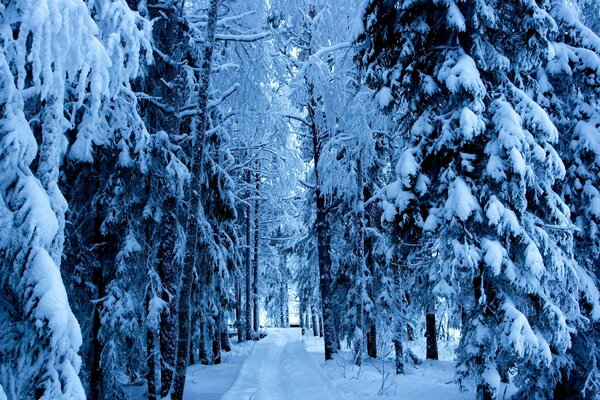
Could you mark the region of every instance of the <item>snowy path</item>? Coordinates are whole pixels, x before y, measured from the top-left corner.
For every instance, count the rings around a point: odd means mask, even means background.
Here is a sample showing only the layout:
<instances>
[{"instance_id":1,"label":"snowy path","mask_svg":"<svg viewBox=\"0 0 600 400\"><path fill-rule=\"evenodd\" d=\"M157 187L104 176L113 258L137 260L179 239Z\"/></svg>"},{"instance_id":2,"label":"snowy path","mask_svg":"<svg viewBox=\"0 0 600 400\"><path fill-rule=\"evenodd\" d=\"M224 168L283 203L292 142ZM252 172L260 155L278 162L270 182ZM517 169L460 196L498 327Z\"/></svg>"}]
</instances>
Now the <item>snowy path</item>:
<instances>
[{"instance_id":1,"label":"snowy path","mask_svg":"<svg viewBox=\"0 0 600 400\"><path fill-rule=\"evenodd\" d=\"M236 380L230 389L223 395L222 400L284 400L337 400L341 398L332 386L315 360L309 355L300 341L301 339L300 329L270 329L267 337L256 344L252 352L246 359Z\"/></svg>"}]
</instances>

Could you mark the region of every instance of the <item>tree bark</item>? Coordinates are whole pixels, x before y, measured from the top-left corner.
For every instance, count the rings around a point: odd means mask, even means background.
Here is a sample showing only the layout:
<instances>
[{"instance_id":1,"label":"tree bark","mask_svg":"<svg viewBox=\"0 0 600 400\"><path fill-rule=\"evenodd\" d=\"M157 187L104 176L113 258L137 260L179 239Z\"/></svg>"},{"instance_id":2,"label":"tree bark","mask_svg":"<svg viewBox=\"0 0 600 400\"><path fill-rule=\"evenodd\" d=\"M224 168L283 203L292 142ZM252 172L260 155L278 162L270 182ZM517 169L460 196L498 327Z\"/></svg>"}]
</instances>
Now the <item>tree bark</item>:
<instances>
[{"instance_id":1,"label":"tree bark","mask_svg":"<svg viewBox=\"0 0 600 400\"><path fill-rule=\"evenodd\" d=\"M201 250L198 245L204 240L199 240L199 211L201 206L200 197L201 191L200 178L203 161L204 142L208 123L208 91L210 79L212 60L218 14L218 0L210 0L209 4L206 35L203 47L203 58L200 70L198 94L197 137L194 137L191 158L191 178L189 194L189 211L186 229L187 235L185 260L180 281L179 316L179 333L177 351L177 358L172 396L172 400L183 400L187 363L189 356L190 330L190 307L193 276L196 260L196 253Z\"/></svg>"},{"instance_id":2,"label":"tree bark","mask_svg":"<svg viewBox=\"0 0 600 400\"><path fill-rule=\"evenodd\" d=\"M254 205L254 247L253 278L252 292L253 304L253 328L257 335L260 333L260 318L259 314L260 310L258 293L259 269L259 244L260 222L260 206L258 198ZM256 192L254 196L258 197L260 192L260 175L257 171L255 178L255 188Z\"/></svg>"},{"instance_id":3,"label":"tree bark","mask_svg":"<svg viewBox=\"0 0 600 400\"><path fill-rule=\"evenodd\" d=\"M175 198L165 200L165 220L161 229L161 235L162 239L160 244L157 271L163 287L162 299L167 305L161 314L160 325L160 372L160 385L159 392L162 397L166 397L171 387L177 351L177 342L179 321L178 316L178 284L181 266L177 261L176 247L178 218Z\"/></svg>"},{"instance_id":4,"label":"tree bark","mask_svg":"<svg viewBox=\"0 0 600 400\"><path fill-rule=\"evenodd\" d=\"M246 223L245 260L245 340L252 340L252 298L251 294L252 286L251 288L252 273L251 250L251 220L250 205L247 205L245 212Z\"/></svg>"},{"instance_id":5,"label":"tree bark","mask_svg":"<svg viewBox=\"0 0 600 400\"><path fill-rule=\"evenodd\" d=\"M90 368L90 400L98 400L102 399L102 391L103 371L101 363L101 357L103 346L100 336L101 322L101 303L96 303L94 309L91 328L92 346ZM101 267L95 267L92 274L92 281L96 288L97 292L97 299L104 298L105 294L103 271Z\"/></svg>"},{"instance_id":6,"label":"tree bark","mask_svg":"<svg viewBox=\"0 0 600 400\"><path fill-rule=\"evenodd\" d=\"M160 382L157 382L155 357L155 336L154 332L151 327L147 327L146 332L146 345L147 367L146 375L147 389L147 400L157 400L157 383L160 385ZM148 309L151 293L149 290L146 297L146 309Z\"/></svg>"},{"instance_id":7,"label":"tree bark","mask_svg":"<svg viewBox=\"0 0 600 400\"><path fill-rule=\"evenodd\" d=\"M377 358L377 332L376 325L374 321L371 321L370 326L369 332L367 334L367 352L369 357L373 358Z\"/></svg>"},{"instance_id":8,"label":"tree bark","mask_svg":"<svg viewBox=\"0 0 600 400\"><path fill-rule=\"evenodd\" d=\"M366 271L364 242L365 238L366 222L364 208L364 195L363 191L364 181L361 153L359 152L356 163L357 187L357 194L356 215L358 222L358 236L356 244L356 251L357 263L355 273L355 285L356 297L355 301L356 313L356 323L354 335L354 359L355 365L362 366L364 347L364 303L363 296L366 290L365 283L365 271Z\"/></svg>"},{"instance_id":9,"label":"tree bark","mask_svg":"<svg viewBox=\"0 0 600 400\"><path fill-rule=\"evenodd\" d=\"M318 337L319 335L319 331L318 327L317 316L316 311L314 306L311 306L311 322L312 326L313 336Z\"/></svg>"},{"instance_id":10,"label":"tree bark","mask_svg":"<svg viewBox=\"0 0 600 400\"><path fill-rule=\"evenodd\" d=\"M403 350L402 339L397 337L393 339L393 343L395 352L395 364L396 374L404 374L405 372L403 356L404 356Z\"/></svg>"},{"instance_id":11,"label":"tree bark","mask_svg":"<svg viewBox=\"0 0 600 400\"><path fill-rule=\"evenodd\" d=\"M235 313L236 319L236 325L238 343L244 341L243 328L242 305L242 294L240 278L239 274L236 273L235 283L236 299Z\"/></svg>"},{"instance_id":12,"label":"tree bark","mask_svg":"<svg viewBox=\"0 0 600 400\"><path fill-rule=\"evenodd\" d=\"M429 306L428 308L426 316L426 358L433 360L438 360L437 334L436 329L436 319L435 310L432 305L430 310Z\"/></svg>"},{"instance_id":13,"label":"tree bark","mask_svg":"<svg viewBox=\"0 0 600 400\"><path fill-rule=\"evenodd\" d=\"M214 315L214 328L212 334L212 360L213 364L221 364L222 344L221 329L220 314Z\"/></svg>"},{"instance_id":14,"label":"tree bark","mask_svg":"<svg viewBox=\"0 0 600 400\"><path fill-rule=\"evenodd\" d=\"M320 188L322 184L319 171L320 154L323 144L317 126L316 118L317 104L312 83L307 83L309 96L308 113L310 125L313 149L313 157L316 182L314 193L316 213L314 228L317 244L317 255L319 271L319 286L323 319L325 356L325 360L330 360L337 349L335 335L335 318L331 296L331 288L332 280L331 276L330 239L329 224L327 220L327 209L324 196L321 192Z\"/></svg>"}]
</instances>

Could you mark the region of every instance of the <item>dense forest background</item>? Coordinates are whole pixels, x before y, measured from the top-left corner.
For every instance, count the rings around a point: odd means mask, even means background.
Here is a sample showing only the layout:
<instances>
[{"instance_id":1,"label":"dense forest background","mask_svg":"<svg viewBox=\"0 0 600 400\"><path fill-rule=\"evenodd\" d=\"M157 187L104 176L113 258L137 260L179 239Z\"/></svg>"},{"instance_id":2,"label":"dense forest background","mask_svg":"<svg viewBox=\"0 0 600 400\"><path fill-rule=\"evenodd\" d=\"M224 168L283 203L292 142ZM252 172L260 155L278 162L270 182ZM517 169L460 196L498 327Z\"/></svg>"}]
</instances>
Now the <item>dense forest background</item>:
<instances>
[{"instance_id":1,"label":"dense forest background","mask_svg":"<svg viewBox=\"0 0 600 400\"><path fill-rule=\"evenodd\" d=\"M521 399L597 398L600 394L600 296L597 288L600 269L600 4L594 0L191 0L2 0L0 12L0 399L123 399L126 385L145 384L148 399L182 399L188 364L217 364L232 341L259 340L265 325L287 327L294 309L301 326L324 338L326 359L348 344L357 366L386 346L393 348L397 375L415 358L405 343L426 335L427 358L438 359L438 341L456 338L456 383L474 390L478 399L497 399L500 382L513 381Z\"/></svg>"}]
</instances>

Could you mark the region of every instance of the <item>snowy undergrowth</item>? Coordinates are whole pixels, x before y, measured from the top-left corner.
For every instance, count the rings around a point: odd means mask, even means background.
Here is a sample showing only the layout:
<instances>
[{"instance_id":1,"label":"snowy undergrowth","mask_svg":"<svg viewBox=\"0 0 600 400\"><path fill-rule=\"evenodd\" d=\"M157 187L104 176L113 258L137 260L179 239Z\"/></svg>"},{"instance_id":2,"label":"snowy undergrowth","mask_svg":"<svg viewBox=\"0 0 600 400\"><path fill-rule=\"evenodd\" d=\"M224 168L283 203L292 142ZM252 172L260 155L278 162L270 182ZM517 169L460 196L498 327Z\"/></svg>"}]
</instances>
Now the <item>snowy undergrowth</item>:
<instances>
[{"instance_id":1,"label":"snowy undergrowth","mask_svg":"<svg viewBox=\"0 0 600 400\"><path fill-rule=\"evenodd\" d=\"M452 400L473 399L475 395L473 391L461 392L454 379L455 370L454 351L458 342L454 340L444 341L438 341L440 361L424 360L426 347L425 339L416 340L408 343L408 348L423 361L420 365L406 365L406 375L395 375L393 350L379 349L383 357L376 359L366 358L363 364L360 368L352 364L353 356L351 348L345 348L334 356L334 360L323 363L323 339L307 335L303 340L305 346L308 352L318 361L326 375L338 391L348 400L392 399L413 400ZM499 393L499 399L509 399L515 391L514 385L506 387L502 384Z\"/></svg>"},{"instance_id":2,"label":"snowy undergrowth","mask_svg":"<svg viewBox=\"0 0 600 400\"><path fill-rule=\"evenodd\" d=\"M253 349L255 342L246 342L238 343L233 337L231 343L232 351L222 354L222 363L217 365L207 365L197 364L188 367L186 383L184 394L184 400L218 400L231 386L237 377L244 361ZM135 386L127 388L128 400L146 400L145 387Z\"/></svg>"}]
</instances>

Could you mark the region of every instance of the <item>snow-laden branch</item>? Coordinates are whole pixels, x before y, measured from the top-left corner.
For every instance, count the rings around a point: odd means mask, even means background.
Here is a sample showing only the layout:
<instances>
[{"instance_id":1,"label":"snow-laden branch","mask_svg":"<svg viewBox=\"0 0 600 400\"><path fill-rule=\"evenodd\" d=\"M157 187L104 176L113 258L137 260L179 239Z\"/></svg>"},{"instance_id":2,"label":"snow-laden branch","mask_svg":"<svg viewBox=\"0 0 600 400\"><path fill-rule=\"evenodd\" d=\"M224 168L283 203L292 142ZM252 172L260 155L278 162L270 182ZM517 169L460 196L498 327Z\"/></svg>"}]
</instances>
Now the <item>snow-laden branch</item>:
<instances>
[{"instance_id":1,"label":"snow-laden branch","mask_svg":"<svg viewBox=\"0 0 600 400\"><path fill-rule=\"evenodd\" d=\"M309 127L313 127L312 126L307 120L302 117L294 115L288 114L281 114L280 116L282 117L291 119L296 120L304 124Z\"/></svg>"},{"instance_id":2,"label":"snow-laden branch","mask_svg":"<svg viewBox=\"0 0 600 400\"><path fill-rule=\"evenodd\" d=\"M234 83L230 88L223 92L219 98L208 101L207 108L212 108L216 107L221 104L224 100L233 94L239 87L239 83ZM197 115L198 111L197 107L194 105L186 107L176 115L179 118L191 117Z\"/></svg>"},{"instance_id":3,"label":"snow-laden branch","mask_svg":"<svg viewBox=\"0 0 600 400\"><path fill-rule=\"evenodd\" d=\"M218 99L214 99L208 102L208 108L213 108L219 105L227 98L235 92L239 87L239 83L234 83L230 88L223 92L219 98Z\"/></svg>"},{"instance_id":4,"label":"snow-laden branch","mask_svg":"<svg viewBox=\"0 0 600 400\"><path fill-rule=\"evenodd\" d=\"M313 54L312 53L311 57L320 57L325 54L328 53L352 47L355 45L351 42L344 42L331 46L327 47L323 47L321 48Z\"/></svg>"},{"instance_id":5,"label":"snow-laden branch","mask_svg":"<svg viewBox=\"0 0 600 400\"><path fill-rule=\"evenodd\" d=\"M308 189L315 190L316 188L316 186L309 183L300 178L298 178L299 183Z\"/></svg>"},{"instance_id":6,"label":"snow-laden branch","mask_svg":"<svg viewBox=\"0 0 600 400\"><path fill-rule=\"evenodd\" d=\"M238 35L228 34L216 34L215 37L216 40L227 41L250 42L258 41L270 36L272 34L269 32L261 32L254 34L247 34L243 35L243 34Z\"/></svg>"}]
</instances>

